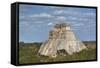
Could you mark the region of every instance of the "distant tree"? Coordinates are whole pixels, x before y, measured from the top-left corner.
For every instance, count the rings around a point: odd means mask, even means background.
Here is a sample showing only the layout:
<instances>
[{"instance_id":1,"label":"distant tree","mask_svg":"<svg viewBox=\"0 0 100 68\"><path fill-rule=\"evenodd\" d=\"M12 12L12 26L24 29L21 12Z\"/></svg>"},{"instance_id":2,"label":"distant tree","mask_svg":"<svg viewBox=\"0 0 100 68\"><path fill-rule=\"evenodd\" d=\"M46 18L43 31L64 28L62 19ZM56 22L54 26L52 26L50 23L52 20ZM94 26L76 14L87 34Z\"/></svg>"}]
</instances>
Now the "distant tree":
<instances>
[{"instance_id":1,"label":"distant tree","mask_svg":"<svg viewBox=\"0 0 100 68\"><path fill-rule=\"evenodd\" d=\"M39 46L43 43L40 42L34 42L34 44Z\"/></svg>"},{"instance_id":2,"label":"distant tree","mask_svg":"<svg viewBox=\"0 0 100 68\"><path fill-rule=\"evenodd\" d=\"M25 42L21 41L20 40L19 45L24 45L24 43Z\"/></svg>"}]
</instances>

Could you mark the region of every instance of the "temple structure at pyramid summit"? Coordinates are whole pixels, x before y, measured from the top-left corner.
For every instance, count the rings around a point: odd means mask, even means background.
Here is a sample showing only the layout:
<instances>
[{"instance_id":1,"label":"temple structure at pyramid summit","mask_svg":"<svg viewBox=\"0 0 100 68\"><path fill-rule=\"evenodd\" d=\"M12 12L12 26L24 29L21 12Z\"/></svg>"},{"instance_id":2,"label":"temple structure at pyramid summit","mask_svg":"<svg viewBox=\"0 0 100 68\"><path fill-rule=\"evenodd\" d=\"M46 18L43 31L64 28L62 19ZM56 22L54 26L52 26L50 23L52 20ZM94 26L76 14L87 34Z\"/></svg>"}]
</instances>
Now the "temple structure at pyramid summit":
<instances>
[{"instance_id":1,"label":"temple structure at pyramid summit","mask_svg":"<svg viewBox=\"0 0 100 68\"><path fill-rule=\"evenodd\" d=\"M81 50L86 49L86 47L81 41L77 39L69 24L63 23L59 24L56 24L53 29L53 30L50 31L49 35L49 39L42 44L38 52L38 54L51 57L57 57L57 55L62 55L63 56L67 55L71 55L78 52L83 51Z\"/></svg>"}]
</instances>

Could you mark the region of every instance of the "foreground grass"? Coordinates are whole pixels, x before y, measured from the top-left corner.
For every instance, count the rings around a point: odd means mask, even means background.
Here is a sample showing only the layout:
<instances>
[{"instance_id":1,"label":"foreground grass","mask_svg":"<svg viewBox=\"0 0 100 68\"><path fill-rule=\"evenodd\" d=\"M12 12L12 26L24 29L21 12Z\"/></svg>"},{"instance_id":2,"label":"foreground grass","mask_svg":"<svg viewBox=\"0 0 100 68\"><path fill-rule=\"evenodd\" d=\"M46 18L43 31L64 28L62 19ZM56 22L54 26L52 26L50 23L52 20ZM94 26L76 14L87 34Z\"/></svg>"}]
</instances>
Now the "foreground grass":
<instances>
[{"instance_id":1,"label":"foreground grass","mask_svg":"<svg viewBox=\"0 0 100 68\"><path fill-rule=\"evenodd\" d=\"M97 50L93 49L84 50L78 53L72 54L74 55L60 56L55 57L57 58L52 58L44 56L38 56L37 53L39 49L39 46L33 45L28 46L30 45L28 45L24 45L26 46L20 46L19 49L19 63L21 64L34 63L38 63L51 62L57 62L68 61L72 61L85 60L95 60L96 58L96 51Z\"/></svg>"}]
</instances>

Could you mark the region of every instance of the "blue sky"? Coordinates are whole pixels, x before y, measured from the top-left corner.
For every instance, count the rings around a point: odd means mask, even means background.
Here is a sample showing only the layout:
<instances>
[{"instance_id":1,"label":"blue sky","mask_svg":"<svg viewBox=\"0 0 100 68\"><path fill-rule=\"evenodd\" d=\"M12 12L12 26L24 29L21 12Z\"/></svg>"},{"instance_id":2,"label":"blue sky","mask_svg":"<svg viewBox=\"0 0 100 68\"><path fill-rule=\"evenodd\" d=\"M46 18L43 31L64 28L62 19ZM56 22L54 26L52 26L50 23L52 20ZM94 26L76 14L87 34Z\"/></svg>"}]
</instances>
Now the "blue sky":
<instances>
[{"instance_id":1,"label":"blue sky","mask_svg":"<svg viewBox=\"0 0 100 68\"><path fill-rule=\"evenodd\" d=\"M51 6L47 6L31 5L20 5L19 8L19 41L30 42L43 42L48 39L48 35L50 30L52 30L54 25L61 22L65 22L71 25L71 27L75 34L77 38L83 41L88 41L97 39L96 38L96 9L92 8L84 8L68 7L61 7Z\"/></svg>"}]
</instances>

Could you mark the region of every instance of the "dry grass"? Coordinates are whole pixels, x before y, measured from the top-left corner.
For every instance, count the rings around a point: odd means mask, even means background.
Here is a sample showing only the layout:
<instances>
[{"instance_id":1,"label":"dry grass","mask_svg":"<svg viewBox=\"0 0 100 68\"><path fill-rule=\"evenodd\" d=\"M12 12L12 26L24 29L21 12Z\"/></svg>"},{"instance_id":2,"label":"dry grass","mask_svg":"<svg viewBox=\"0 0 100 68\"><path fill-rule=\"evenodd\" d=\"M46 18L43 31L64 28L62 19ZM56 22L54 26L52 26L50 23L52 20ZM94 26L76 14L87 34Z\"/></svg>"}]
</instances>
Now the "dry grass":
<instances>
[{"instance_id":1,"label":"dry grass","mask_svg":"<svg viewBox=\"0 0 100 68\"><path fill-rule=\"evenodd\" d=\"M68 61L72 61L85 60L95 60L96 58L96 49L92 49L84 50L78 53L76 53L72 55L60 56L55 57L57 58L52 58L44 56L41 56L37 55L37 53L39 49L40 46L38 45L22 45L24 46L19 46L19 63L22 64L34 63L38 63L51 62L57 62Z\"/></svg>"}]
</instances>

